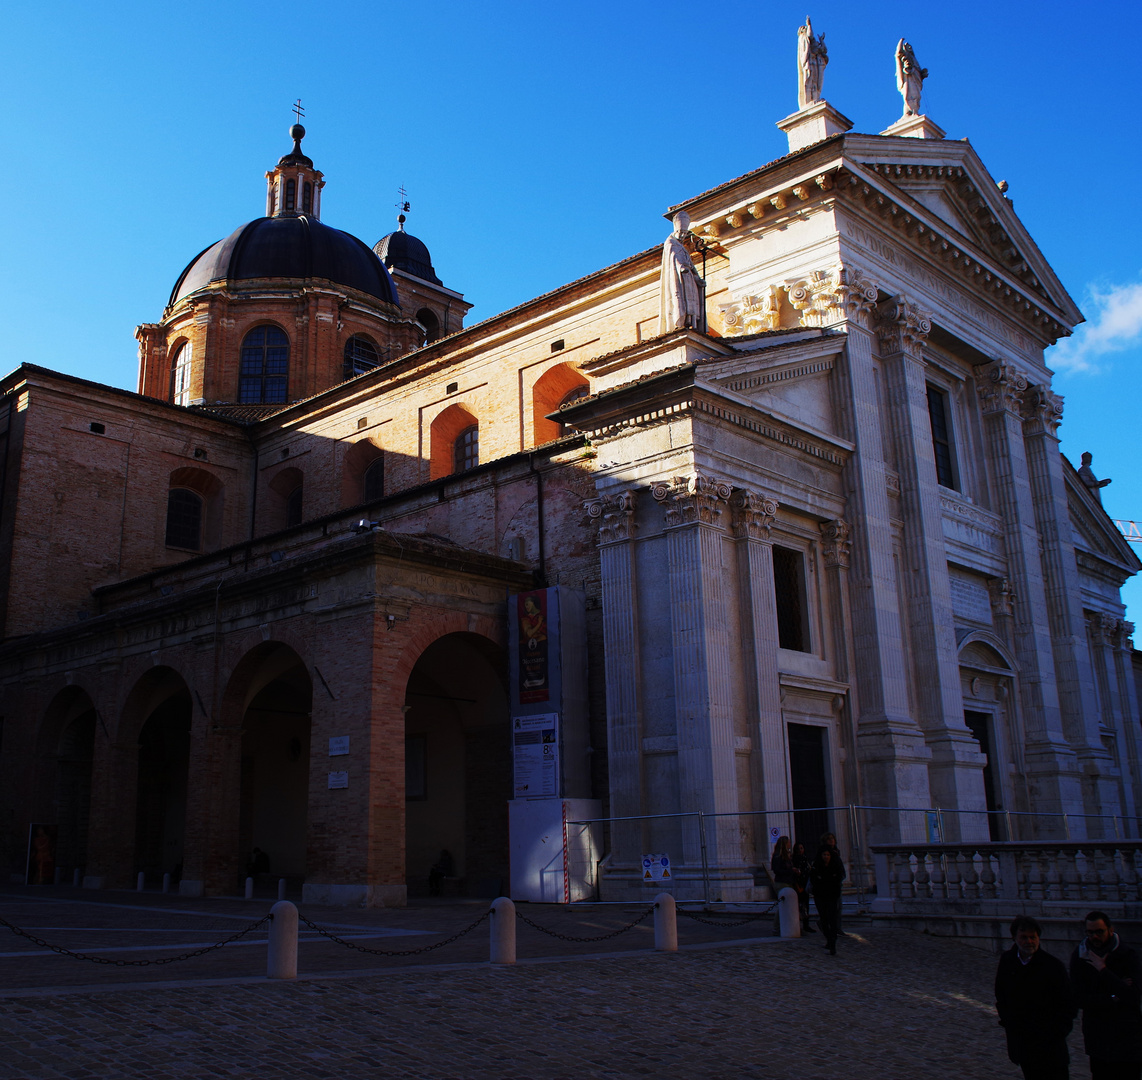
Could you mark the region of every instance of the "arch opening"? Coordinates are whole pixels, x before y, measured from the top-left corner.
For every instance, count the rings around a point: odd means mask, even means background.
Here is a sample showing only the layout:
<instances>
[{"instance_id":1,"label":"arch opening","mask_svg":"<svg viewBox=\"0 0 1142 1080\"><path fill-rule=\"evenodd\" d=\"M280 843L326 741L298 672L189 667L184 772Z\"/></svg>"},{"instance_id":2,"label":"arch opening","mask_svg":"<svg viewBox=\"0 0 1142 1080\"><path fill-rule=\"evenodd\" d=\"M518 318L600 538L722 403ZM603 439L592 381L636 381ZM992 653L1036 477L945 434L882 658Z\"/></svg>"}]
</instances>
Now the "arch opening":
<instances>
[{"instance_id":1,"label":"arch opening","mask_svg":"<svg viewBox=\"0 0 1142 1080\"><path fill-rule=\"evenodd\" d=\"M135 866L149 884L158 884L167 872L176 883L182 876L188 787L192 701L184 682L168 669L170 676L158 690L167 693L149 712L139 732L135 824Z\"/></svg>"},{"instance_id":2,"label":"arch opening","mask_svg":"<svg viewBox=\"0 0 1142 1080\"><path fill-rule=\"evenodd\" d=\"M533 389L533 432L535 445L541 445L570 433L570 427L556 421L547 419L547 415L558 410L560 406L589 395L590 389L587 379L570 363L560 363L549 369L535 383Z\"/></svg>"},{"instance_id":3,"label":"arch opening","mask_svg":"<svg viewBox=\"0 0 1142 1080\"><path fill-rule=\"evenodd\" d=\"M509 880L508 803L512 794L509 710L505 683L506 659L501 648L475 633L452 633L437 640L422 653L408 679L405 700L406 823L406 882L409 896L448 894L488 897L502 894Z\"/></svg>"}]
</instances>

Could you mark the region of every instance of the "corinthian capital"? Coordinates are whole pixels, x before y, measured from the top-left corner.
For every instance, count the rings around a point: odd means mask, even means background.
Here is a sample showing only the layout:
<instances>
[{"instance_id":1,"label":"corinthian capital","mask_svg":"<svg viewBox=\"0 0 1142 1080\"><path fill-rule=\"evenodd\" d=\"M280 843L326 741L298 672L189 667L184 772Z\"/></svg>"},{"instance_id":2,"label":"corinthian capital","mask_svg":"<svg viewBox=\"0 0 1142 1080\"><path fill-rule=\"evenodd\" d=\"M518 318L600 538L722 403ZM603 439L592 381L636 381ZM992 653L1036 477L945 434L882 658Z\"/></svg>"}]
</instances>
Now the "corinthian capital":
<instances>
[{"instance_id":1,"label":"corinthian capital","mask_svg":"<svg viewBox=\"0 0 1142 1080\"><path fill-rule=\"evenodd\" d=\"M735 537L767 540L778 509L778 503L770 497L738 489L730 500L733 511L733 529Z\"/></svg>"},{"instance_id":2,"label":"corinthian capital","mask_svg":"<svg viewBox=\"0 0 1142 1080\"><path fill-rule=\"evenodd\" d=\"M786 284L790 304L801 313L800 322L804 327L823 327L844 319L865 321L876 306L879 289L877 283L858 267L847 265L838 265L829 270L813 272L804 279Z\"/></svg>"},{"instance_id":3,"label":"corinthian capital","mask_svg":"<svg viewBox=\"0 0 1142 1080\"><path fill-rule=\"evenodd\" d=\"M634 520L636 495L634 491L624 491L587 502L585 506L589 520L598 526L598 544L602 544L631 539L637 527Z\"/></svg>"},{"instance_id":4,"label":"corinthian capital","mask_svg":"<svg viewBox=\"0 0 1142 1080\"><path fill-rule=\"evenodd\" d=\"M1025 431L1029 434L1045 433L1055 435L1063 414L1063 397L1052 392L1046 385L1034 385L1023 396L1022 407Z\"/></svg>"},{"instance_id":5,"label":"corinthian capital","mask_svg":"<svg viewBox=\"0 0 1142 1080\"><path fill-rule=\"evenodd\" d=\"M882 303L877 308L875 326L881 354L886 356L901 353L916 356L931 330L931 316L905 297L897 296Z\"/></svg>"},{"instance_id":6,"label":"corinthian capital","mask_svg":"<svg viewBox=\"0 0 1142 1080\"><path fill-rule=\"evenodd\" d=\"M822 556L826 567L848 568L849 556L851 548L851 528L841 517L819 524L822 540Z\"/></svg>"},{"instance_id":7,"label":"corinthian capital","mask_svg":"<svg viewBox=\"0 0 1142 1080\"><path fill-rule=\"evenodd\" d=\"M651 489L652 498L665 506L667 528L697 522L715 525L724 510L732 490L730 484L705 475L696 473L688 477L677 477L670 481L662 481L653 485Z\"/></svg>"},{"instance_id":8,"label":"corinthian capital","mask_svg":"<svg viewBox=\"0 0 1142 1080\"><path fill-rule=\"evenodd\" d=\"M1028 378L1014 366L1002 361L998 360L991 363L979 366L975 369L977 377L976 387L982 410L986 414L994 414L1006 411L1020 417L1023 395L1028 387Z\"/></svg>"}]
</instances>

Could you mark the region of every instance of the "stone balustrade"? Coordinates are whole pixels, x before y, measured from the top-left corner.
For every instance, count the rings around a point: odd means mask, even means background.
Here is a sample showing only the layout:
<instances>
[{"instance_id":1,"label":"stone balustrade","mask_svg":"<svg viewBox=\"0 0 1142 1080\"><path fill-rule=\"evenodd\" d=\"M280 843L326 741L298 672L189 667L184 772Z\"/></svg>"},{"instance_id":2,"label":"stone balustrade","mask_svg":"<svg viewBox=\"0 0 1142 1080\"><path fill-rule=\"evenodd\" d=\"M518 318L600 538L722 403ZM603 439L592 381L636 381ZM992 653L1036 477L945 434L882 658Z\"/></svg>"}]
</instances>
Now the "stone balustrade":
<instances>
[{"instance_id":1,"label":"stone balustrade","mask_svg":"<svg viewBox=\"0 0 1142 1080\"><path fill-rule=\"evenodd\" d=\"M1095 841L1018 842L977 842L881 845L871 846L878 890L873 910L892 911L917 904L925 908L958 901L960 907L986 901L1077 904L1130 904L1142 901L1142 840L1099 840Z\"/></svg>"}]
</instances>

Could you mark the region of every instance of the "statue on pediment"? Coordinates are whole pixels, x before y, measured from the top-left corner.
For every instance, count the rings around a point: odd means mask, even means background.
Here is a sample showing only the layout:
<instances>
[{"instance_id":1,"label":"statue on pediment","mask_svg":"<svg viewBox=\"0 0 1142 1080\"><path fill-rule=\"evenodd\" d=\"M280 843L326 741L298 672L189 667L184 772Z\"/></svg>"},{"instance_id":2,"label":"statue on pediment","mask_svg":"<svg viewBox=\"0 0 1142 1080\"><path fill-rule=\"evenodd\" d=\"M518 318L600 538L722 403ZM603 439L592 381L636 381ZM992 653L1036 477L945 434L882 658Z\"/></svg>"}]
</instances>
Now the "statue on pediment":
<instances>
[{"instance_id":1,"label":"statue on pediment","mask_svg":"<svg viewBox=\"0 0 1142 1080\"><path fill-rule=\"evenodd\" d=\"M905 39L900 39L895 52L897 85L904 101L904 116L920 115L920 104L923 82L929 75L928 69L920 67L912 47Z\"/></svg>"},{"instance_id":2,"label":"statue on pediment","mask_svg":"<svg viewBox=\"0 0 1142 1080\"><path fill-rule=\"evenodd\" d=\"M1092 455L1089 451L1081 454L1081 464L1079 469L1077 470L1079 477L1095 497L1101 502L1101 489L1111 483L1111 479L1107 478L1101 480L1097 479L1091 467Z\"/></svg>"},{"instance_id":3,"label":"statue on pediment","mask_svg":"<svg viewBox=\"0 0 1142 1080\"><path fill-rule=\"evenodd\" d=\"M673 216L674 229L663 245L660 285L660 312L659 333L663 334L688 327L704 331L704 281L695 267L685 241L690 237L690 218L684 211Z\"/></svg>"},{"instance_id":4,"label":"statue on pediment","mask_svg":"<svg viewBox=\"0 0 1142 1080\"><path fill-rule=\"evenodd\" d=\"M798 28L798 106L802 109L822 99L823 74L828 61L828 56L823 33L818 37L813 36L810 19L807 15L806 24Z\"/></svg>"}]
</instances>

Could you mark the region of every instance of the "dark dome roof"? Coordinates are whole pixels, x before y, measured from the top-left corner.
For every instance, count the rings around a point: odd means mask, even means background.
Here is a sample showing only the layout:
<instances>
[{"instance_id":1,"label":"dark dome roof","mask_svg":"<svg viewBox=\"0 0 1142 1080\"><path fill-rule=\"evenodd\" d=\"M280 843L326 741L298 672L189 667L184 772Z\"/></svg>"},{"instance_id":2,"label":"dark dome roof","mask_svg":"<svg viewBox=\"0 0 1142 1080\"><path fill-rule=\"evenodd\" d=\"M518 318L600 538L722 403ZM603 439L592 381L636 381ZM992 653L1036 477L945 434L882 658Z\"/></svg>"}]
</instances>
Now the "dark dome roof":
<instances>
[{"instance_id":1,"label":"dark dome roof","mask_svg":"<svg viewBox=\"0 0 1142 1080\"><path fill-rule=\"evenodd\" d=\"M430 255L425 243L401 229L385 236L374 246L373 250L386 267L399 269L418 278L441 285L441 281L435 274Z\"/></svg>"},{"instance_id":2,"label":"dark dome roof","mask_svg":"<svg viewBox=\"0 0 1142 1080\"><path fill-rule=\"evenodd\" d=\"M260 218L246 224L196 257L181 274L171 293L170 305L211 282L263 278L325 279L360 291L399 306L395 285L380 259L360 240L347 233L325 225L315 218L302 215Z\"/></svg>"}]
</instances>

